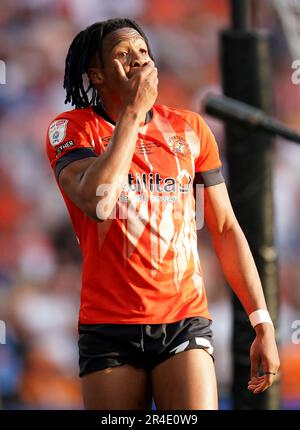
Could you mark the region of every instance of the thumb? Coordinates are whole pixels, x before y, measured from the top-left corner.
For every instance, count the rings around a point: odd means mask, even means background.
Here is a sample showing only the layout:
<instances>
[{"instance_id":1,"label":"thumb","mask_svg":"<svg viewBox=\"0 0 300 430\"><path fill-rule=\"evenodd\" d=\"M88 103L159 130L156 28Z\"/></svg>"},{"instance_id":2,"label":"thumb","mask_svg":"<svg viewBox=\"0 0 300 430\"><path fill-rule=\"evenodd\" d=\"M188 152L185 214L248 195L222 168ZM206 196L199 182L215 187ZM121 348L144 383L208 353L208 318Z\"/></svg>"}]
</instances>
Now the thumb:
<instances>
[{"instance_id":1,"label":"thumb","mask_svg":"<svg viewBox=\"0 0 300 430\"><path fill-rule=\"evenodd\" d=\"M115 59L114 60L115 69L119 78L124 81L124 80L128 80L127 76L126 75L123 67L119 60Z\"/></svg>"}]
</instances>

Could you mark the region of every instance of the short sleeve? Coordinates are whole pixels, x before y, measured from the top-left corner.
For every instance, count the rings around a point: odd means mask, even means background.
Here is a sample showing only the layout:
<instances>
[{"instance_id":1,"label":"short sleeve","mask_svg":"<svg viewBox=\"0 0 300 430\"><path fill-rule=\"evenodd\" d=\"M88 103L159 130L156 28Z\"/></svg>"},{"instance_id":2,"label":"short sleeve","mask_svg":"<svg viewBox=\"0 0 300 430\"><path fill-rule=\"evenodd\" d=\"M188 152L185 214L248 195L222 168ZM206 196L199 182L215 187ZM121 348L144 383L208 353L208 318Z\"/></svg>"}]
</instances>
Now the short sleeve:
<instances>
[{"instance_id":1,"label":"short sleeve","mask_svg":"<svg viewBox=\"0 0 300 430\"><path fill-rule=\"evenodd\" d=\"M206 123L200 115L196 115L198 116L198 130L197 130L200 142L200 152L198 156L195 161L195 172L203 172L211 170L222 166L219 153L218 146L216 142L215 138L212 132Z\"/></svg>"},{"instance_id":2,"label":"short sleeve","mask_svg":"<svg viewBox=\"0 0 300 430\"><path fill-rule=\"evenodd\" d=\"M51 166L54 171L57 178L64 167L65 167L72 162L83 158L92 157L97 157L91 142L81 126L68 118L57 118L49 125L46 138L46 150Z\"/></svg>"},{"instance_id":3,"label":"short sleeve","mask_svg":"<svg viewBox=\"0 0 300 430\"><path fill-rule=\"evenodd\" d=\"M205 187L216 185L225 181L224 180L221 170L222 163L220 158L218 146L214 136L212 132L209 127L200 115L197 115L197 130L196 130L199 140L200 146L199 150L199 154L195 160L195 183L203 183Z\"/></svg>"}]
</instances>

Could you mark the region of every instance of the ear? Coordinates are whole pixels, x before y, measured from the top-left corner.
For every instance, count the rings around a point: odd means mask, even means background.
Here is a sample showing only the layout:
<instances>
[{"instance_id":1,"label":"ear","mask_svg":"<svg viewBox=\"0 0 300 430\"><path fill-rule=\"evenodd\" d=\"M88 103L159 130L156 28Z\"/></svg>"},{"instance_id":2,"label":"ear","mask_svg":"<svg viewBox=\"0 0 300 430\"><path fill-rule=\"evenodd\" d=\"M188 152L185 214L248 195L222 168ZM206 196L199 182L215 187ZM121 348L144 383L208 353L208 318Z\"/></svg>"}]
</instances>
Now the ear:
<instances>
[{"instance_id":1,"label":"ear","mask_svg":"<svg viewBox=\"0 0 300 430\"><path fill-rule=\"evenodd\" d=\"M100 69L95 67L90 67L87 73L90 81L94 86L101 85L102 85L104 80L103 77L102 73Z\"/></svg>"}]
</instances>

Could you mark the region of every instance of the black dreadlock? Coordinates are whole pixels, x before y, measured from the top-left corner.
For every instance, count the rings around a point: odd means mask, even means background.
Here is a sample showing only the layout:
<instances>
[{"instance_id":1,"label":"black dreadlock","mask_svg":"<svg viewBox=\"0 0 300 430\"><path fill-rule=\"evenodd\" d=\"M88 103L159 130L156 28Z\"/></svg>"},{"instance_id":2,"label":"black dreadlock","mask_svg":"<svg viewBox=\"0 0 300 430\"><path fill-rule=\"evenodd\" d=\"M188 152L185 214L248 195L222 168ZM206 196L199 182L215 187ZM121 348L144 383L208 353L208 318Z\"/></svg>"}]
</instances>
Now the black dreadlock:
<instances>
[{"instance_id":1,"label":"black dreadlock","mask_svg":"<svg viewBox=\"0 0 300 430\"><path fill-rule=\"evenodd\" d=\"M98 93L90 82L87 89L84 89L83 76L87 71L92 59L95 54L97 54L101 63L102 63L101 53L102 43L105 36L111 32L126 27L134 28L143 38L147 45L150 57L153 59L147 37L139 26L135 21L128 19L123 19L117 18L95 23L79 33L72 42L68 51L65 63L65 69L64 82L63 86L66 91L66 96L65 103L71 102L77 108L81 108L96 105L100 102ZM88 93L92 88L92 95L89 101Z\"/></svg>"}]
</instances>

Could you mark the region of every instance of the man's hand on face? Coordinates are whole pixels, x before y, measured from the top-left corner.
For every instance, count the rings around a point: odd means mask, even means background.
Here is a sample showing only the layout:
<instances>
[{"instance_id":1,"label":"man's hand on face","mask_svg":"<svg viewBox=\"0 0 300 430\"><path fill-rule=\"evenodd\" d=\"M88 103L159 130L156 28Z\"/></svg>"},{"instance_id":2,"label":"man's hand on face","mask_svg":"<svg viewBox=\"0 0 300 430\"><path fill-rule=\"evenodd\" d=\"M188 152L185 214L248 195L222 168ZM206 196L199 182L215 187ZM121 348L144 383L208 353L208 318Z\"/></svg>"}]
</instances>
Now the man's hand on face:
<instances>
[{"instance_id":1,"label":"man's hand on face","mask_svg":"<svg viewBox=\"0 0 300 430\"><path fill-rule=\"evenodd\" d=\"M114 62L115 68L114 72L120 88L121 94L120 94L123 106L131 106L142 114L145 114L153 105L157 97L157 87L158 83L157 70L152 59L145 65L141 67L132 67L127 75L123 66L119 60L115 59Z\"/></svg>"}]
</instances>

